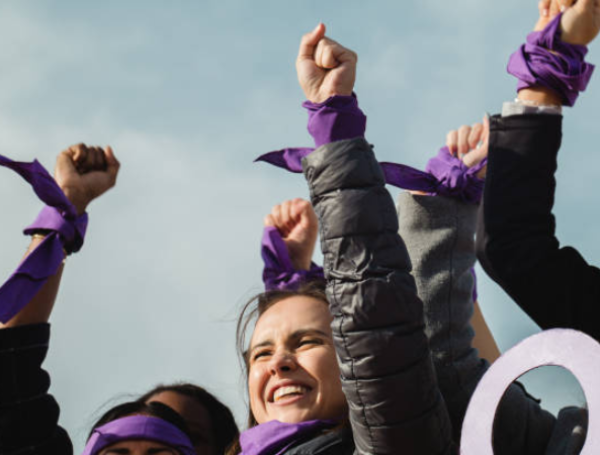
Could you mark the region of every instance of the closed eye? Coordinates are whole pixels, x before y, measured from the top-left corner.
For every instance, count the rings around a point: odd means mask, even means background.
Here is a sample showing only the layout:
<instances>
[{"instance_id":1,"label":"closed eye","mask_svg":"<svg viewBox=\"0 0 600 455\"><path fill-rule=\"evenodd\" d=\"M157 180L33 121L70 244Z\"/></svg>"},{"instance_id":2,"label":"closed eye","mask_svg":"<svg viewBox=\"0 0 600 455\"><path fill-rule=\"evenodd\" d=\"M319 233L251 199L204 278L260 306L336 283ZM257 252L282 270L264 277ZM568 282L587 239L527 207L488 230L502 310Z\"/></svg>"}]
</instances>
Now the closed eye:
<instances>
[{"instance_id":1,"label":"closed eye","mask_svg":"<svg viewBox=\"0 0 600 455\"><path fill-rule=\"evenodd\" d=\"M304 339L299 342L299 346L312 345L322 345L323 343L324 342L320 339L314 338L316 339Z\"/></svg>"},{"instance_id":2,"label":"closed eye","mask_svg":"<svg viewBox=\"0 0 600 455\"><path fill-rule=\"evenodd\" d=\"M255 361L261 358L267 357L272 354L270 350L263 350L261 351L255 352L253 355L252 360Z\"/></svg>"}]
</instances>

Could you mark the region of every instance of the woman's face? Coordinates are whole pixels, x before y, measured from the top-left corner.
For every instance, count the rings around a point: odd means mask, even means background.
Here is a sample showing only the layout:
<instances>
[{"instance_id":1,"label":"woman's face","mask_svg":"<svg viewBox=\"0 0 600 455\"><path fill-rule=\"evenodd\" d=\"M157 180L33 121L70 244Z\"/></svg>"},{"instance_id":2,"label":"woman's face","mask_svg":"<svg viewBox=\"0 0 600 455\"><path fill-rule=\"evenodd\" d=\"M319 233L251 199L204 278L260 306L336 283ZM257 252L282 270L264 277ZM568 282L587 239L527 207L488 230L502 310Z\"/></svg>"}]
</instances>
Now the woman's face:
<instances>
[{"instance_id":1,"label":"woman's face","mask_svg":"<svg viewBox=\"0 0 600 455\"><path fill-rule=\"evenodd\" d=\"M325 303L314 298L303 296L294 296L276 303L259 318L255 327L248 353L249 365L249 375L248 382L251 409L258 424L275 420L287 423L295 423L316 419L344 419L347 413L347 404L341 388L340 374L334 349L330 325L332 318Z\"/></svg>"}]
</instances>

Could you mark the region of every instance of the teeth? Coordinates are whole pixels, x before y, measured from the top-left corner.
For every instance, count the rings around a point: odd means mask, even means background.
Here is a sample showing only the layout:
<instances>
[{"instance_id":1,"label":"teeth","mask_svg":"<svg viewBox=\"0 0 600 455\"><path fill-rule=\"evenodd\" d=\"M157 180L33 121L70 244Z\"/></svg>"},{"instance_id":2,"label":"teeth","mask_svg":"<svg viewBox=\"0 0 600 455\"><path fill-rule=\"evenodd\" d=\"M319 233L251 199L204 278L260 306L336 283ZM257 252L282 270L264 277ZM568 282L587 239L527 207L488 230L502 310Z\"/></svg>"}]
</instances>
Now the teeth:
<instances>
[{"instance_id":1,"label":"teeth","mask_svg":"<svg viewBox=\"0 0 600 455\"><path fill-rule=\"evenodd\" d=\"M274 394L274 398L273 398L275 402L288 395L300 395L305 393L309 390L305 387L301 386L297 386L289 386L281 387L276 390Z\"/></svg>"}]
</instances>

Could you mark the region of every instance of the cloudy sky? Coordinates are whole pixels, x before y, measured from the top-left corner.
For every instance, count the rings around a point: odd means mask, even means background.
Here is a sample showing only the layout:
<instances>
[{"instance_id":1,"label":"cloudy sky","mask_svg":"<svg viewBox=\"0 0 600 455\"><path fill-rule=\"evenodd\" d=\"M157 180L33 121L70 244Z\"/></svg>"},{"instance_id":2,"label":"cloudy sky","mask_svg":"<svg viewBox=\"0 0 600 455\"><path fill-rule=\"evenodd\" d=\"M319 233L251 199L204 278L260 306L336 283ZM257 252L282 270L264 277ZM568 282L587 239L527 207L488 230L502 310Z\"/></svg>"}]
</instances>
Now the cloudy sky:
<instances>
[{"instance_id":1,"label":"cloudy sky","mask_svg":"<svg viewBox=\"0 0 600 455\"><path fill-rule=\"evenodd\" d=\"M84 250L69 259L59 300L53 315L51 352L45 365L53 377L52 391L62 405L61 423L69 430L79 451L92 422L107 407L163 381L189 380L206 386L233 408L241 425L244 421L245 402L240 371L234 348L234 322L238 306L261 289L259 247L263 216L277 203L288 198L308 195L302 178L251 162L258 154L288 145L311 145L302 108L303 95L296 81L294 61L300 36L321 21L327 24L330 35L360 54L356 91L369 120L367 133L381 160L402 162L421 168L443 143L447 130L479 120L485 112L497 112L504 100L513 98L515 82L504 70L508 56L520 44L536 19L536 1L506 0L502 2L421 0L417 2L336 0L296 2L273 0L63 2L2 2L0 14L0 153L26 161L36 157L51 170L56 154L71 143L111 144L123 165L117 188L90 206L90 225ZM599 90L595 80L573 110L566 111L564 147L561 156L556 210L561 241L581 249L591 262L600 262L597 201L590 182L596 181L600 161L595 140ZM0 171L0 238L0 275L8 277L28 243L19 231L35 217L40 205L26 184L10 171ZM506 349L538 329L480 272L480 302L501 348ZM532 375L526 383L553 410L565 404L581 404L582 396L568 374L553 370ZM589 61L598 61L598 52L592 48Z\"/></svg>"}]
</instances>

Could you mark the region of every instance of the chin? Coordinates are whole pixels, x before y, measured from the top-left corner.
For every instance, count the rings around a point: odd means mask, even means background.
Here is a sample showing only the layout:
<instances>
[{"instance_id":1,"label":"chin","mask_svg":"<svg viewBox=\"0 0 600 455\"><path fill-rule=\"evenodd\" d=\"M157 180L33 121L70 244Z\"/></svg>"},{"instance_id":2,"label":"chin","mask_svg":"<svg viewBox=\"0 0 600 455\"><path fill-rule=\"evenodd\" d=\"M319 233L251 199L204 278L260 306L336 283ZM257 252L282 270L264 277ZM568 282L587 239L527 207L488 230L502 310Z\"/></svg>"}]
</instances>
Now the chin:
<instances>
[{"instance_id":1,"label":"chin","mask_svg":"<svg viewBox=\"0 0 600 455\"><path fill-rule=\"evenodd\" d=\"M281 413L274 417L275 420L279 420L280 422L293 424L302 422L316 419L319 418L304 411L294 411L290 410L289 412L285 412Z\"/></svg>"}]
</instances>

